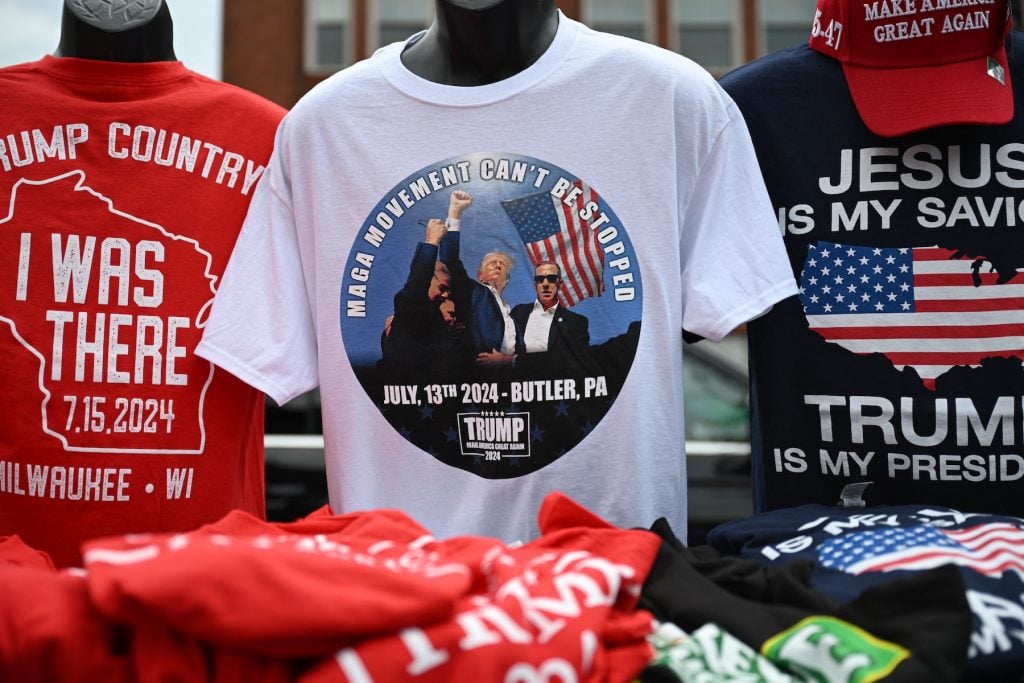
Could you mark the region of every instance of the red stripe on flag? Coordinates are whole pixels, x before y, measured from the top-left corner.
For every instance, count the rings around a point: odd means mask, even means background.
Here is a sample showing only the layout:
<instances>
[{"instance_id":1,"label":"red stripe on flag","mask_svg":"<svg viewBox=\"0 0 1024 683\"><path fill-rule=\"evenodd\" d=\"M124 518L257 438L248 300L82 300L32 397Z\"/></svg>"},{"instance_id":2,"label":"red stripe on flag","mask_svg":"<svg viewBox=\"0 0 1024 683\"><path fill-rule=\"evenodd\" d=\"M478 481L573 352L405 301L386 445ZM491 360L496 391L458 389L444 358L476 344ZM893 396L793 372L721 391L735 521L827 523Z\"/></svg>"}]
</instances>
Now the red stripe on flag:
<instances>
[{"instance_id":1,"label":"red stripe on flag","mask_svg":"<svg viewBox=\"0 0 1024 683\"><path fill-rule=\"evenodd\" d=\"M1024 528L1004 522L995 522L959 530L951 530L943 532L958 542L971 547L982 546L994 537L1000 541L1020 542L1024 540ZM1024 545L1017 545L1016 547L1024 556Z\"/></svg>"},{"instance_id":2,"label":"red stripe on flag","mask_svg":"<svg viewBox=\"0 0 1024 683\"><path fill-rule=\"evenodd\" d=\"M570 226L568 233L569 241L569 249L567 255L567 259L571 264L572 279L581 295L580 300L589 296L593 296L593 290L586 276L586 269L580 267L581 262L580 243L580 224L574 208L565 214Z\"/></svg>"},{"instance_id":3,"label":"red stripe on flag","mask_svg":"<svg viewBox=\"0 0 1024 683\"><path fill-rule=\"evenodd\" d=\"M595 283L595 296L601 296L604 290L603 273L603 253L598 246L596 236L588 223L583 221L584 249L584 254L590 277ZM599 198L595 192L588 188L586 201L591 202L596 206Z\"/></svg>"},{"instance_id":4,"label":"red stripe on flag","mask_svg":"<svg viewBox=\"0 0 1024 683\"><path fill-rule=\"evenodd\" d=\"M970 568L986 575L997 576L1008 570L1024 570L1024 547L1020 544L1024 535L1024 530L1016 526L999 522L961 530L941 531L943 535L958 543L961 547L944 547L928 544L915 548L883 554L854 563L856 573L867 571L890 571L900 569L920 569L950 563Z\"/></svg>"},{"instance_id":5,"label":"red stripe on flag","mask_svg":"<svg viewBox=\"0 0 1024 683\"><path fill-rule=\"evenodd\" d=\"M914 282L916 287L927 286L965 286L974 287L974 278L972 273L965 272L961 273L914 273ZM981 286L998 286L999 273L980 273Z\"/></svg>"},{"instance_id":6,"label":"red stripe on flag","mask_svg":"<svg viewBox=\"0 0 1024 683\"><path fill-rule=\"evenodd\" d=\"M952 299L940 300L918 299L915 304L916 312L961 312L984 311L1019 311L1024 309L1024 298L1003 298L999 299Z\"/></svg>"},{"instance_id":7,"label":"red stripe on flag","mask_svg":"<svg viewBox=\"0 0 1024 683\"><path fill-rule=\"evenodd\" d=\"M919 247L914 249L913 256L913 261L936 261L959 260L953 258L958 252L952 250L936 247Z\"/></svg>"},{"instance_id":8,"label":"red stripe on flag","mask_svg":"<svg viewBox=\"0 0 1024 683\"><path fill-rule=\"evenodd\" d=\"M1018 556L1011 554L996 554L993 559L999 560L999 564L985 565L984 560L990 558L980 558L964 551L951 550L943 552L919 553L903 558L896 558L887 562L880 562L870 567L874 571L889 571L910 568L926 568L950 563L974 569L988 575L998 574L1007 569L1016 568L1024 568L1024 561Z\"/></svg>"},{"instance_id":9,"label":"red stripe on flag","mask_svg":"<svg viewBox=\"0 0 1024 683\"><path fill-rule=\"evenodd\" d=\"M589 265L586 262L584 226L580 225L576 231L574 231L572 238L572 247L575 261L579 266L578 276L588 296L595 296L596 292L596 288Z\"/></svg>"},{"instance_id":10,"label":"red stripe on flag","mask_svg":"<svg viewBox=\"0 0 1024 683\"><path fill-rule=\"evenodd\" d=\"M878 350L872 353L883 353L895 365L912 365L916 366L927 365L940 365L947 366L962 365L966 366L973 365L979 365L982 359L994 357L1005 357L1011 354L1007 351L974 351L952 352L937 352L919 351L911 352ZM866 352L859 355L867 355L873 352Z\"/></svg>"},{"instance_id":11,"label":"red stripe on flag","mask_svg":"<svg viewBox=\"0 0 1024 683\"><path fill-rule=\"evenodd\" d=\"M593 201L594 193L587 187L583 194L576 200L576 221L579 227L576 246L578 257L582 270L581 275L586 283L586 287L590 296L600 296L602 280L596 275L602 271L594 267L592 260L591 250L593 239L588 223L580 217L588 202Z\"/></svg>"},{"instance_id":12,"label":"red stripe on flag","mask_svg":"<svg viewBox=\"0 0 1024 683\"><path fill-rule=\"evenodd\" d=\"M567 289L566 294L572 303L582 300L585 296L578 282L574 272L573 264L570 259L571 250L569 249L564 236L571 231L571 208L559 201L557 206L560 213L559 220L563 227L555 237L560 258L560 262L563 274L563 287ZM552 201L558 201L554 197Z\"/></svg>"},{"instance_id":13,"label":"red stripe on flag","mask_svg":"<svg viewBox=\"0 0 1024 683\"><path fill-rule=\"evenodd\" d=\"M547 260L544 256L540 247L539 243L531 243L526 245L527 250L531 260L531 263L536 264L545 260Z\"/></svg>"},{"instance_id":14,"label":"red stripe on flag","mask_svg":"<svg viewBox=\"0 0 1024 683\"><path fill-rule=\"evenodd\" d=\"M987 338L1019 335L1024 337L1024 323L1009 323L980 326L971 325L883 327L876 326L822 328L814 328L830 339L909 339L954 338L958 339Z\"/></svg>"}]
</instances>

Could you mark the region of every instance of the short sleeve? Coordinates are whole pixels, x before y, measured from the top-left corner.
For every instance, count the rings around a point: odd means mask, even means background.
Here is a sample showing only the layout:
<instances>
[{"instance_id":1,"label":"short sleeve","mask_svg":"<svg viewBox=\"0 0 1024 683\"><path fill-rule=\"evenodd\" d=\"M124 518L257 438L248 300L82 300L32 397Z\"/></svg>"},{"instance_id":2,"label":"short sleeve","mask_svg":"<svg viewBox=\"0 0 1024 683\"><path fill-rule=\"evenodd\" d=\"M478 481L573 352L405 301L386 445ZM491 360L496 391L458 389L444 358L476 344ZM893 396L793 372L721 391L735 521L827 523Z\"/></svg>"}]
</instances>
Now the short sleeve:
<instances>
[{"instance_id":1,"label":"short sleeve","mask_svg":"<svg viewBox=\"0 0 1024 683\"><path fill-rule=\"evenodd\" d=\"M318 385L318 369L316 334L293 211L285 195L276 188L287 187L278 147L273 154L268 166L268 174L257 186L239 237L216 295L197 353L247 383L259 389L281 404Z\"/></svg>"},{"instance_id":2,"label":"short sleeve","mask_svg":"<svg viewBox=\"0 0 1024 683\"><path fill-rule=\"evenodd\" d=\"M683 329L717 341L741 324L766 313L777 301L797 293L795 281L745 122L735 104L723 94L728 106L726 124L712 144L684 208L680 242L683 286Z\"/></svg>"}]
</instances>

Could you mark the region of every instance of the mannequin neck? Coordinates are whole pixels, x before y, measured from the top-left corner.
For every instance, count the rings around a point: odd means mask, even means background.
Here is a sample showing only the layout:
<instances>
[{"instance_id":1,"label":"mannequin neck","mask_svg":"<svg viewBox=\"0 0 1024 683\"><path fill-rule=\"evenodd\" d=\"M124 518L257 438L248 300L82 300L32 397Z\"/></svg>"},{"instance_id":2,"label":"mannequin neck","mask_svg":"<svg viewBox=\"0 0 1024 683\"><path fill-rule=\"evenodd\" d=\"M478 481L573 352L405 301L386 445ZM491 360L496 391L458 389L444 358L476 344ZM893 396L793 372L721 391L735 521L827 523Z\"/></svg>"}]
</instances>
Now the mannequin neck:
<instances>
[{"instance_id":1,"label":"mannequin neck","mask_svg":"<svg viewBox=\"0 0 1024 683\"><path fill-rule=\"evenodd\" d=\"M554 0L475 0L435 0L435 19L425 35L402 53L402 61L408 69L420 77L437 83L460 86L478 86L500 81L526 69L542 56L553 40L558 27L558 15Z\"/></svg>"},{"instance_id":2,"label":"mannequin neck","mask_svg":"<svg viewBox=\"0 0 1024 683\"><path fill-rule=\"evenodd\" d=\"M105 24L109 29L102 29L84 21L70 5L71 0L66 0L62 12L60 40L54 55L60 57L71 57L106 61L133 62L176 61L173 45L172 19L166 2L161 2L158 10L142 24L133 24L127 20L114 17L107 19Z\"/></svg>"}]
</instances>

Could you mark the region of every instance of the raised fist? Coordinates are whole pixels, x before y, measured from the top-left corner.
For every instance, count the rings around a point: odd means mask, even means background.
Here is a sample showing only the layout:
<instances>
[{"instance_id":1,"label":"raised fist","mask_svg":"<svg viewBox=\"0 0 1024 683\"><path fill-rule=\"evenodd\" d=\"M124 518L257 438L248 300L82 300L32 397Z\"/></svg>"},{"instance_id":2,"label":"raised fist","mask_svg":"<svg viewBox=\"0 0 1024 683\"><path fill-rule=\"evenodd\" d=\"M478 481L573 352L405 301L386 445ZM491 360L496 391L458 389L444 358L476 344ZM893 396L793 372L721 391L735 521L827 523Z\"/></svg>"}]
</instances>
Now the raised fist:
<instances>
[{"instance_id":1,"label":"raised fist","mask_svg":"<svg viewBox=\"0 0 1024 683\"><path fill-rule=\"evenodd\" d=\"M449 205L448 218L453 219L459 219L461 215L472 203L472 198L470 194L463 190L456 190L451 193Z\"/></svg>"}]
</instances>

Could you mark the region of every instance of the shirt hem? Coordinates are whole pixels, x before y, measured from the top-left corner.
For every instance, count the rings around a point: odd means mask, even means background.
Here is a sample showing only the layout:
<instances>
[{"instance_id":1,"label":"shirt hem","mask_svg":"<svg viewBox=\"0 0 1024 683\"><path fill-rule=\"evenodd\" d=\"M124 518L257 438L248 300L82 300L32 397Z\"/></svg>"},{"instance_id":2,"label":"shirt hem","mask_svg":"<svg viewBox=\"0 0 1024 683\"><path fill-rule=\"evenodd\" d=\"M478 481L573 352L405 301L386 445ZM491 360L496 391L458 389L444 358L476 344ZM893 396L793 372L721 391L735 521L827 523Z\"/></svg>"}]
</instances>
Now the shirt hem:
<instances>
[{"instance_id":1,"label":"shirt hem","mask_svg":"<svg viewBox=\"0 0 1024 683\"><path fill-rule=\"evenodd\" d=\"M285 404L309 389L291 390L287 389L215 345L207 342L200 342L195 351L196 355L202 357L269 396L280 406Z\"/></svg>"},{"instance_id":2,"label":"shirt hem","mask_svg":"<svg viewBox=\"0 0 1024 683\"><path fill-rule=\"evenodd\" d=\"M704 334L699 331L693 331L713 341L720 341L737 327L742 324L757 318L768 312L775 304L784 299L799 293L795 281L788 281L777 284L761 296L739 309L732 315L722 319Z\"/></svg>"}]
</instances>

